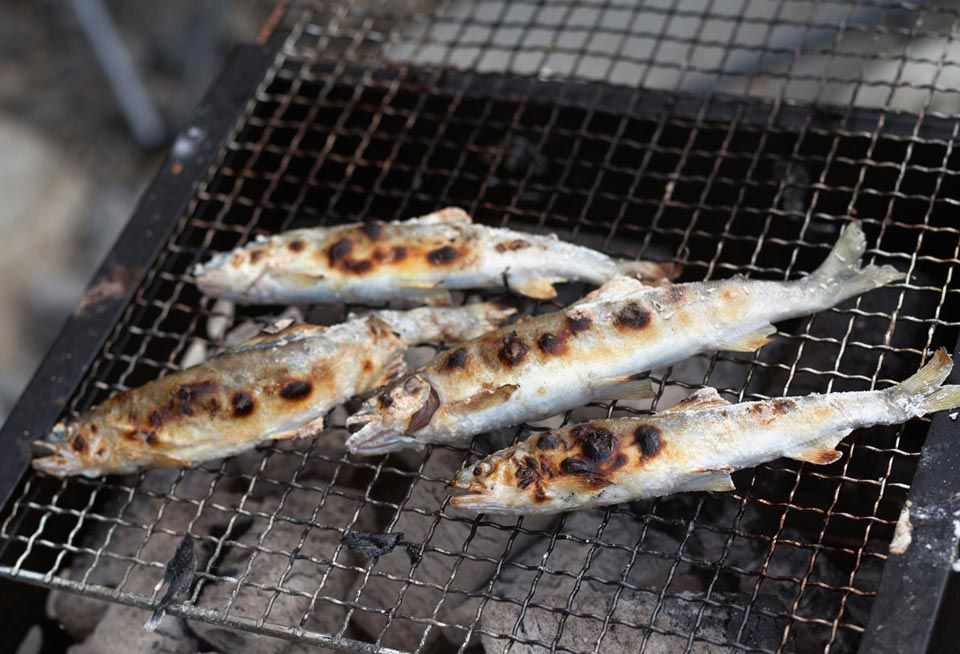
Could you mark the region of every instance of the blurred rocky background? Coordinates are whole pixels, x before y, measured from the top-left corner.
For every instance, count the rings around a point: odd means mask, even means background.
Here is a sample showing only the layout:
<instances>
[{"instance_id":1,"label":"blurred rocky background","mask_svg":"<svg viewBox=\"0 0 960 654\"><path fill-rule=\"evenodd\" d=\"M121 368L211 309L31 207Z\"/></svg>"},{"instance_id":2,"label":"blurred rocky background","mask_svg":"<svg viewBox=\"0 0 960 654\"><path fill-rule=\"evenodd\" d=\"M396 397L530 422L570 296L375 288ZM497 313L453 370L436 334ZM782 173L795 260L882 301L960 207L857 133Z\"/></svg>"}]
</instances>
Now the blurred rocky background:
<instances>
[{"instance_id":1,"label":"blurred rocky background","mask_svg":"<svg viewBox=\"0 0 960 654\"><path fill-rule=\"evenodd\" d=\"M85 0L1 0L0 5L0 237L0 419L1 423L131 212L139 196L161 162L165 144L187 120L233 43L254 41L273 6L261 0L120 0L92 3ZM123 48L105 53L114 60L128 58L135 85L122 91L128 103L140 84L148 104L138 110L140 125L131 125L92 44L94 39L100 48L114 44Z\"/></svg>"}]
</instances>

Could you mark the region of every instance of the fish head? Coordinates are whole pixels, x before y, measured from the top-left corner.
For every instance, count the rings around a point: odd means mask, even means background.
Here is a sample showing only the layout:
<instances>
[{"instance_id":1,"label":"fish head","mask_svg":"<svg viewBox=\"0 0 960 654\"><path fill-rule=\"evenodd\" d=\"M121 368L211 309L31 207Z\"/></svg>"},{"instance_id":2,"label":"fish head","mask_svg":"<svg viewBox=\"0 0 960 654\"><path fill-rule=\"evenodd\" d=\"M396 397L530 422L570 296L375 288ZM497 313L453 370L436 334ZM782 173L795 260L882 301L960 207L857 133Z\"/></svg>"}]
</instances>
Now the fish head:
<instances>
[{"instance_id":1,"label":"fish head","mask_svg":"<svg viewBox=\"0 0 960 654\"><path fill-rule=\"evenodd\" d=\"M537 504L531 500L531 491L526 474L530 457L521 446L515 446L497 452L466 466L458 472L448 484L448 488L465 492L451 497L451 504L456 507L479 512L490 511L501 513L511 513L534 512Z\"/></svg>"},{"instance_id":2,"label":"fish head","mask_svg":"<svg viewBox=\"0 0 960 654\"><path fill-rule=\"evenodd\" d=\"M118 454L114 447L115 439L111 437L110 428L93 421L63 421L54 426L48 439L35 441L34 445L48 452L46 456L35 458L32 463L34 469L58 477L77 475L96 477L108 472L120 471L115 463Z\"/></svg>"},{"instance_id":3,"label":"fish head","mask_svg":"<svg viewBox=\"0 0 960 654\"><path fill-rule=\"evenodd\" d=\"M347 427L351 429L360 428L347 441L347 447L353 454L374 455L409 448L421 449L426 444L416 438L416 432L427 426L440 404L438 394L431 384L420 375L414 374L382 388L379 392L366 400L358 412L347 419Z\"/></svg>"},{"instance_id":4,"label":"fish head","mask_svg":"<svg viewBox=\"0 0 960 654\"><path fill-rule=\"evenodd\" d=\"M197 264L193 269L192 274L197 285L205 294L216 297L231 297L237 294L249 293L253 287L266 277L271 270L282 269L288 262L278 260L278 253L283 253L268 239L260 235L256 241L235 250L216 254L207 262Z\"/></svg>"}]
</instances>

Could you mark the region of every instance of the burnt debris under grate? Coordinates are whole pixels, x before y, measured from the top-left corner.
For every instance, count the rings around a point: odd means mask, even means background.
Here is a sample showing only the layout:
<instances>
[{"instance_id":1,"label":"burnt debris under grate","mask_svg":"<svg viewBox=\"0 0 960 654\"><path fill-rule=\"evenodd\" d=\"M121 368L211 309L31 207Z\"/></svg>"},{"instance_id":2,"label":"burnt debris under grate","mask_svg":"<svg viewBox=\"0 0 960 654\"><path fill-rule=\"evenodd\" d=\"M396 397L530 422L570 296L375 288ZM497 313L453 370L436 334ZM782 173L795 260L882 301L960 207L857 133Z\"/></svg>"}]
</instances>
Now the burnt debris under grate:
<instances>
[{"instance_id":1,"label":"burnt debris under grate","mask_svg":"<svg viewBox=\"0 0 960 654\"><path fill-rule=\"evenodd\" d=\"M230 309L202 298L184 275L192 264L262 232L362 218L400 219L448 205L463 205L481 222L558 235L621 255L678 261L687 280L746 274L774 280L797 276L818 264L849 214L864 220L872 259L910 272L907 281L816 316L783 323L778 340L755 355L712 354L655 373L664 389L652 408L665 406L702 384L717 386L730 399L884 387L907 376L933 347L957 342L960 308L953 272L960 246L955 217L960 159L953 151L954 124L946 121L885 121L883 114L818 112L721 98L649 93L614 87L422 70L370 71L338 64L290 59L263 90L90 370L68 409L76 412L178 367L193 343L218 346L224 326L281 312L278 307ZM127 603L155 603L165 563L186 532L196 540L197 573L187 602L168 617L203 642L227 650L288 651L286 642L230 632L223 625L319 644L338 637L408 651L462 649L589 652L641 641L647 651L768 651L855 651L867 621L895 524L917 464L925 423L858 432L842 444L843 459L822 469L782 460L735 475L736 493L686 495L554 518L496 519L455 514L444 504L444 483L461 462L526 433L527 427L476 438L472 449L431 448L425 452L362 460L344 453L342 431L332 429L311 442L285 443L190 471L154 471L134 477L59 480L31 474L0 522L3 574ZM345 537L357 533L403 533L412 555L399 548L367 562L342 545ZM73 596L53 601L56 611L82 609L68 629L87 634L106 607ZM565 420L648 411L649 403L595 404L561 417ZM345 314L308 308L307 319L333 321ZM567 287L564 301L585 290Z\"/></svg>"}]
</instances>

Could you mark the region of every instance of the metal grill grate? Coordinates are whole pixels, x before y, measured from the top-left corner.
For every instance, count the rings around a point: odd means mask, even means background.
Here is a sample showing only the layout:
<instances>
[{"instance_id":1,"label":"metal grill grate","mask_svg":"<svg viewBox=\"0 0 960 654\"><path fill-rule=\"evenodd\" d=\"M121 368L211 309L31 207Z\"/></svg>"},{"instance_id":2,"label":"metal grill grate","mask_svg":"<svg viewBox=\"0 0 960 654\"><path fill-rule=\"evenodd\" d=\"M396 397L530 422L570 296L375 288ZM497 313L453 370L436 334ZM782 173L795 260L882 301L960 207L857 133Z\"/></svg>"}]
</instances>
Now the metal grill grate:
<instances>
[{"instance_id":1,"label":"metal grill grate","mask_svg":"<svg viewBox=\"0 0 960 654\"><path fill-rule=\"evenodd\" d=\"M224 325L271 314L272 308L226 310L201 297L184 274L192 264L259 234L304 225L413 216L447 205L462 205L481 222L546 232L621 254L681 262L685 281L742 274L770 279L790 279L817 266L850 214L864 220L871 259L909 272L908 280L816 316L785 323L777 342L754 355L712 354L656 373L663 389L651 408L666 406L691 389L710 383L731 400L885 387L911 374L933 348L958 341L960 291L954 279L960 245L956 214L960 157L952 151L957 132L956 10L891 3L664 2L415 2L375 7L362 3L294 4L286 13L284 50L66 409L75 413L172 370L199 344L216 346ZM451 650L596 652L642 636L645 651L703 651L718 646L741 651L853 651L860 643L888 556L887 548L918 462L927 424L917 420L904 426L862 430L842 443L843 459L824 468L783 460L735 475L736 493L684 495L548 520L457 516L439 501L453 469L505 437L480 436L469 451L434 447L421 454L361 460L342 452L342 433L276 446L192 471L156 471L129 478L55 480L30 473L0 522L1 575L140 606L157 602L156 584L179 537L189 531L200 544L200 574L188 600L172 612L204 622L347 649ZM348 530L404 531L411 557L399 549L370 564L354 558L339 541ZM564 416L565 420L650 410L648 406L597 404Z\"/></svg>"}]
</instances>

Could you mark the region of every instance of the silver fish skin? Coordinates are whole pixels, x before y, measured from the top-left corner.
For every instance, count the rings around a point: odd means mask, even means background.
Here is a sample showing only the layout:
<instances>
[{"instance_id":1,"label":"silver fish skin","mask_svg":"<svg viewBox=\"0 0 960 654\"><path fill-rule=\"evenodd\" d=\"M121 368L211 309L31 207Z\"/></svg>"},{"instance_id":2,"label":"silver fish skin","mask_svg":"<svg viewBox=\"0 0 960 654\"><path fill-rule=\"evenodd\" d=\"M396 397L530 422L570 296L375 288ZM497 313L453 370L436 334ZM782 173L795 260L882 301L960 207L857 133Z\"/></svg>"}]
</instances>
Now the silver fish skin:
<instances>
[{"instance_id":1,"label":"silver fish skin","mask_svg":"<svg viewBox=\"0 0 960 654\"><path fill-rule=\"evenodd\" d=\"M842 301L903 277L902 273L888 266L859 267L866 240L858 223L850 223L820 268L802 279L786 282L749 280L739 276L721 281L650 287L628 278L616 278L565 310L529 318L437 355L429 364L370 397L347 424L359 430L346 441L351 452L372 455L434 443L460 443L478 433L547 417L595 400L643 396L635 375L674 363L701 352L717 349L752 351L764 345L775 331L771 323L824 310Z\"/></svg>"},{"instance_id":2,"label":"silver fish skin","mask_svg":"<svg viewBox=\"0 0 960 654\"><path fill-rule=\"evenodd\" d=\"M952 360L943 348L917 374L898 385L879 391L833 393L732 404L721 398L714 388L702 389L674 407L650 417L592 421L532 436L512 447L501 450L458 472L449 486L467 493L450 498L453 506L482 512L510 514L552 513L596 507L690 491L735 491L730 473L786 456L821 466L836 461L842 454L833 448L854 429L883 424L897 424L921 415L960 407L960 385L940 386L952 368Z\"/></svg>"},{"instance_id":3,"label":"silver fish skin","mask_svg":"<svg viewBox=\"0 0 960 654\"><path fill-rule=\"evenodd\" d=\"M491 303L479 303L457 308L420 308L409 311L382 311L327 327L297 323L246 341L200 364L118 394L76 418L55 425L50 440L35 442L49 454L33 461L34 468L56 476L127 473L148 467L185 467L248 450L267 440L309 437L322 430L324 416L330 409L355 395L372 390L404 373L403 353L409 344L464 341L503 323L514 310Z\"/></svg>"},{"instance_id":4,"label":"silver fish skin","mask_svg":"<svg viewBox=\"0 0 960 654\"><path fill-rule=\"evenodd\" d=\"M599 284L619 275L633 275L659 281L679 273L675 264L615 259L600 252L553 238L476 224L461 208L447 208L418 218L387 223L373 222L295 230L259 239L232 251L218 254L209 261L194 267L194 281L205 294L245 303L376 302L409 299L437 304L449 302L449 290L502 288L505 280L511 289L530 297L548 299L556 296L553 283L576 280Z\"/></svg>"}]
</instances>

